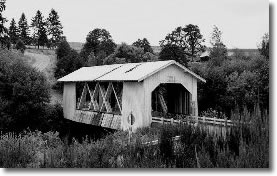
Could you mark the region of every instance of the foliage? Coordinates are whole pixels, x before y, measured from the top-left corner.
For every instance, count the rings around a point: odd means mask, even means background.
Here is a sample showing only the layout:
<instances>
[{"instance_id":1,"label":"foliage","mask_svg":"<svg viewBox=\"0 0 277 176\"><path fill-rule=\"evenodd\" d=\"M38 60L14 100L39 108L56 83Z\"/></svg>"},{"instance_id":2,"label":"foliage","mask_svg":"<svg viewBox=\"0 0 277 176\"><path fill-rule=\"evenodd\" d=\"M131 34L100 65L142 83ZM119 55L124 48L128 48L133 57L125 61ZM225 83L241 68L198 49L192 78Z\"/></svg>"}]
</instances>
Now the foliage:
<instances>
[{"instance_id":1,"label":"foliage","mask_svg":"<svg viewBox=\"0 0 277 176\"><path fill-rule=\"evenodd\" d=\"M18 30L19 38L23 41L25 45L30 44L30 35L29 37L30 33L28 23L26 17L24 13L23 12L19 20L18 25Z\"/></svg>"},{"instance_id":2,"label":"foliage","mask_svg":"<svg viewBox=\"0 0 277 176\"><path fill-rule=\"evenodd\" d=\"M161 52L159 54L159 60L174 60L185 66L187 66L187 58L184 52L180 47L172 45L165 45L164 47L163 45Z\"/></svg>"},{"instance_id":3,"label":"foliage","mask_svg":"<svg viewBox=\"0 0 277 176\"><path fill-rule=\"evenodd\" d=\"M74 140L69 144L62 142L57 133L50 132L44 133L38 131L34 132L27 132L17 135L9 133L0 135L0 166L5 168L18 167L41 167L88 168L112 168L116 167L127 168L165 168L169 167L176 168L255 168L269 168L269 129L268 123L259 121L260 117L252 115L252 119L258 120L250 125L252 126L240 124L230 129L229 132L216 135L207 131L200 125L197 126L182 124L175 126L165 125L159 128L149 128L138 129L136 133L133 133L130 142L128 133L124 131L120 131L108 135L103 138L96 141L91 141L86 137L80 142ZM150 143L154 140L158 140L160 142ZM175 136L180 136L179 139L174 139Z\"/></svg>"},{"instance_id":4,"label":"foliage","mask_svg":"<svg viewBox=\"0 0 277 176\"><path fill-rule=\"evenodd\" d=\"M58 60L56 65L55 76L57 79L62 77L82 67L83 65L83 63L79 55L75 50L71 49L69 53Z\"/></svg>"},{"instance_id":5,"label":"foliage","mask_svg":"<svg viewBox=\"0 0 277 176\"><path fill-rule=\"evenodd\" d=\"M269 62L263 57L259 55L248 57L245 56L241 53L236 53L236 50L232 58L223 60L219 65L214 65L214 61L212 59L205 63L201 63L201 65L192 65L191 68L192 70L204 78L208 82L204 83L200 83L198 88L199 111L204 111L209 108L212 108L219 112L225 114L229 119L230 117L231 111L238 107L241 113L246 106L250 112L254 110L254 106L258 103L262 111L268 111L269 107Z\"/></svg>"},{"instance_id":6,"label":"foliage","mask_svg":"<svg viewBox=\"0 0 277 176\"><path fill-rule=\"evenodd\" d=\"M221 65L223 61L227 59L227 49L225 45L223 44L222 39L221 37L222 33L218 28L219 27L215 26L214 27L210 43L211 43L212 47L210 53L210 57L212 58L212 62L210 63L214 66L218 66Z\"/></svg>"},{"instance_id":7,"label":"foliage","mask_svg":"<svg viewBox=\"0 0 277 176\"><path fill-rule=\"evenodd\" d=\"M49 101L49 86L43 74L30 66L26 63L22 61L22 56L6 50L0 50L0 87L1 109L0 113L1 118L0 129L14 129L14 131L19 131L28 127L36 129L40 121L40 117L42 116L42 111L44 107Z\"/></svg>"},{"instance_id":8,"label":"foliage","mask_svg":"<svg viewBox=\"0 0 277 176\"><path fill-rule=\"evenodd\" d=\"M16 43L15 49L16 48L17 50L21 50L19 51L24 54L26 47L27 46L25 46L23 41L19 39Z\"/></svg>"},{"instance_id":9,"label":"foliage","mask_svg":"<svg viewBox=\"0 0 277 176\"><path fill-rule=\"evenodd\" d=\"M18 29L16 25L16 23L14 19L14 17L11 21L9 29L9 33L10 39L12 44L16 44L17 41L19 37L18 34Z\"/></svg>"},{"instance_id":10,"label":"foliage","mask_svg":"<svg viewBox=\"0 0 277 176\"><path fill-rule=\"evenodd\" d=\"M44 46L48 43L47 32L46 26L46 22L43 17L41 12L38 10L36 13L35 17L32 18L32 20L31 27L32 27L34 32L33 34L33 38L34 44L36 44L39 50L39 46Z\"/></svg>"},{"instance_id":11,"label":"foliage","mask_svg":"<svg viewBox=\"0 0 277 176\"><path fill-rule=\"evenodd\" d=\"M103 64L116 64L131 63L146 62L153 61L157 61L158 59L158 58L155 54L147 52L145 54L143 48L128 45L125 43L123 43L117 47L114 52L103 60ZM99 58L98 61L100 60Z\"/></svg>"},{"instance_id":12,"label":"foliage","mask_svg":"<svg viewBox=\"0 0 277 176\"><path fill-rule=\"evenodd\" d=\"M151 48L150 44L146 38L141 39L143 40L139 39L131 45L135 46L139 48L143 48L144 52L145 53L150 52L148 53L153 53L153 49Z\"/></svg>"},{"instance_id":13,"label":"foliage","mask_svg":"<svg viewBox=\"0 0 277 176\"><path fill-rule=\"evenodd\" d=\"M6 18L2 16L2 12L6 9L6 4L5 6L6 0L1 0L0 3L0 42L1 48L6 48L7 46L8 50L10 45L8 34L8 31L4 24L6 24L4 23L8 21L7 20Z\"/></svg>"},{"instance_id":14,"label":"foliage","mask_svg":"<svg viewBox=\"0 0 277 176\"><path fill-rule=\"evenodd\" d=\"M80 53L81 57L83 57L85 61L90 54L92 52L94 53L96 57L99 55L100 55L100 53L105 55L105 57L113 53L116 46L116 44L114 43L110 34L106 29L101 29L97 28L91 31L90 31L86 38L86 41Z\"/></svg>"},{"instance_id":15,"label":"foliage","mask_svg":"<svg viewBox=\"0 0 277 176\"><path fill-rule=\"evenodd\" d=\"M106 64L124 63L133 63L142 62L142 56L144 53L142 48L138 48L134 46L130 46L125 43L122 43L122 44L118 46L113 54L112 54L106 58L105 59L103 63Z\"/></svg>"},{"instance_id":16,"label":"foliage","mask_svg":"<svg viewBox=\"0 0 277 176\"><path fill-rule=\"evenodd\" d=\"M101 53L101 50L97 57L96 58L94 54L92 51L88 57L88 59L85 65L86 66L90 66L88 67L93 66L98 66L103 64L103 60L104 60L106 56L104 52L102 51Z\"/></svg>"},{"instance_id":17,"label":"foliage","mask_svg":"<svg viewBox=\"0 0 277 176\"><path fill-rule=\"evenodd\" d=\"M50 14L49 12L49 17L47 19L47 32L49 36L49 42L51 46L52 47L56 47L60 40L61 40L63 32L62 29L63 27L59 19L59 16L57 12L53 9L52 8Z\"/></svg>"},{"instance_id":18,"label":"foliage","mask_svg":"<svg viewBox=\"0 0 277 176\"><path fill-rule=\"evenodd\" d=\"M55 51L55 52L57 56L57 60L61 60L61 59L69 54L71 50L71 48L67 41L66 40L62 40L58 45L56 50Z\"/></svg>"},{"instance_id":19,"label":"foliage","mask_svg":"<svg viewBox=\"0 0 277 176\"><path fill-rule=\"evenodd\" d=\"M203 37L198 26L196 25L190 24L183 27L177 27L176 29L166 36L164 40L160 41L160 44L162 48L165 46L171 46L176 48L180 48L184 53L186 55L192 57L192 59L204 50L204 45L202 44L204 41Z\"/></svg>"},{"instance_id":20,"label":"foliage","mask_svg":"<svg viewBox=\"0 0 277 176\"><path fill-rule=\"evenodd\" d=\"M267 33L265 34L264 35L262 41L260 44L259 48L258 48L261 55L265 57L267 59L269 59L269 34Z\"/></svg>"}]
</instances>

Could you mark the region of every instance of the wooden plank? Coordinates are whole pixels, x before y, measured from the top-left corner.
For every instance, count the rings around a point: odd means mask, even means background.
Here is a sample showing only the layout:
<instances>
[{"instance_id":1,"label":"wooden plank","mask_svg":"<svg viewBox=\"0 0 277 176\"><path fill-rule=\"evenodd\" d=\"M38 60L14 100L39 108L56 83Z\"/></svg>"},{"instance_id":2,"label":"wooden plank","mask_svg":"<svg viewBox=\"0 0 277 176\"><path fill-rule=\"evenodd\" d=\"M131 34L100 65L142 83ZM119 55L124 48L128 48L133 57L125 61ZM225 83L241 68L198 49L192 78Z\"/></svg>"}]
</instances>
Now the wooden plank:
<instances>
[{"instance_id":1,"label":"wooden plank","mask_svg":"<svg viewBox=\"0 0 277 176\"><path fill-rule=\"evenodd\" d=\"M205 125L211 125L222 126L226 125L226 127L234 126L234 122L230 121L230 120L226 123L224 123L225 121L221 119L212 118L208 118L211 120L207 120L206 121L207 117L197 117L199 118L198 122ZM152 122L161 123L173 123L171 122L178 124L180 123L180 121L178 120L167 119L162 117L152 117ZM182 123L197 123L197 119L196 116L187 116L186 119L181 120L181 124Z\"/></svg>"},{"instance_id":2,"label":"wooden plank","mask_svg":"<svg viewBox=\"0 0 277 176\"><path fill-rule=\"evenodd\" d=\"M160 103L162 107L164 113L167 113L168 111L168 109L165 101L163 96L160 94L158 95Z\"/></svg>"},{"instance_id":3,"label":"wooden plank","mask_svg":"<svg viewBox=\"0 0 277 176\"><path fill-rule=\"evenodd\" d=\"M112 89L114 93L116 100L118 106L120 110L121 115L122 113L122 108L119 101L118 96L116 93L115 89L114 88L114 87L112 83Z\"/></svg>"},{"instance_id":4,"label":"wooden plank","mask_svg":"<svg viewBox=\"0 0 277 176\"><path fill-rule=\"evenodd\" d=\"M100 112L101 110L102 112L104 105L107 111L108 112L112 112L112 109L110 104L109 101L108 101L111 95L112 90L111 85L111 84L110 82L106 91L104 91L101 87L100 85L100 90L103 100L102 107L101 105Z\"/></svg>"},{"instance_id":5,"label":"wooden plank","mask_svg":"<svg viewBox=\"0 0 277 176\"><path fill-rule=\"evenodd\" d=\"M77 109L80 109L82 105L83 105L86 98L87 90L87 83L85 83L82 93L80 100L78 104Z\"/></svg>"}]
</instances>

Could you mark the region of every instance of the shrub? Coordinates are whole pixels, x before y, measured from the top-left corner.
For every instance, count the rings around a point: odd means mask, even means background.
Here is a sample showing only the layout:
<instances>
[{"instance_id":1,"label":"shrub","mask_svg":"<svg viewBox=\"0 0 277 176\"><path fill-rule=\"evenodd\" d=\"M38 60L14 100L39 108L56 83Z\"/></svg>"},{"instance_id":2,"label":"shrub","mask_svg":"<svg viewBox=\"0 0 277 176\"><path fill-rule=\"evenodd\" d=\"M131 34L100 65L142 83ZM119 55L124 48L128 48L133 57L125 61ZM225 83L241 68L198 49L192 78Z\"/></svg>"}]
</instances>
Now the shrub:
<instances>
[{"instance_id":1,"label":"shrub","mask_svg":"<svg viewBox=\"0 0 277 176\"><path fill-rule=\"evenodd\" d=\"M7 50L0 50L0 93L1 105L1 114L2 115L1 121L0 128L5 129L13 129L13 131L20 131L25 128L29 127L35 129L37 125L40 121L41 113L44 107L49 101L50 97L49 93L50 89L49 85L46 80L45 76L43 74L22 61L22 56Z\"/></svg>"},{"instance_id":2,"label":"shrub","mask_svg":"<svg viewBox=\"0 0 277 176\"><path fill-rule=\"evenodd\" d=\"M15 49L16 48L18 51L19 49L21 53L24 53L26 49L26 47L23 41L19 39L16 43Z\"/></svg>"}]
</instances>

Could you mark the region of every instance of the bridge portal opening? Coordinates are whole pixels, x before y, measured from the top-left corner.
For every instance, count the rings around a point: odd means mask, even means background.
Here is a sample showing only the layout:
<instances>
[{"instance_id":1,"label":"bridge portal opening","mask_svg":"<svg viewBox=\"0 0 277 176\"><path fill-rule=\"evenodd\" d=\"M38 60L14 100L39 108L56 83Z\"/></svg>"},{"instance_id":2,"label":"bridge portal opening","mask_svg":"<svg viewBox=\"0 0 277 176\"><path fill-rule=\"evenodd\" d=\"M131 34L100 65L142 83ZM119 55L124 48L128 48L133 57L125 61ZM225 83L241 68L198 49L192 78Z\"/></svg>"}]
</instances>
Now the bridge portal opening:
<instances>
[{"instance_id":1,"label":"bridge portal opening","mask_svg":"<svg viewBox=\"0 0 277 176\"><path fill-rule=\"evenodd\" d=\"M161 84L152 91L151 98L152 113L152 117L156 117L172 115L190 115L192 114L191 101L191 93L182 85L178 83L165 83Z\"/></svg>"}]
</instances>

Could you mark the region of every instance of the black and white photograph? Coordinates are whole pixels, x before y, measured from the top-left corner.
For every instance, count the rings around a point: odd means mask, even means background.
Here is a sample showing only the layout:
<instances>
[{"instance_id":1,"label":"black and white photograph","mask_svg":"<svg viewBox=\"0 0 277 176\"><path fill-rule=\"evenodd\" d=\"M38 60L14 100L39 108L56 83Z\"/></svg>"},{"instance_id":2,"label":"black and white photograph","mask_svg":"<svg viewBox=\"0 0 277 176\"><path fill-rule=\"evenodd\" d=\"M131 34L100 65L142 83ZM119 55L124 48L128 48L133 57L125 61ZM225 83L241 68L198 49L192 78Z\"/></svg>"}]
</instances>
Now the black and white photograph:
<instances>
[{"instance_id":1,"label":"black and white photograph","mask_svg":"<svg viewBox=\"0 0 277 176\"><path fill-rule=\"evenodd\" d=\"M0 0L0 166L7 174L16 168L21 170L37 168L88 168L92 171L96 168L144 169L176 168L199 170L206 168L220 169L233 168L263 168L264 172L272 169L273 139L272 90L272 40L270 34L274 5L266 0L80 0Z\"/></svg>"}]
</instances>

